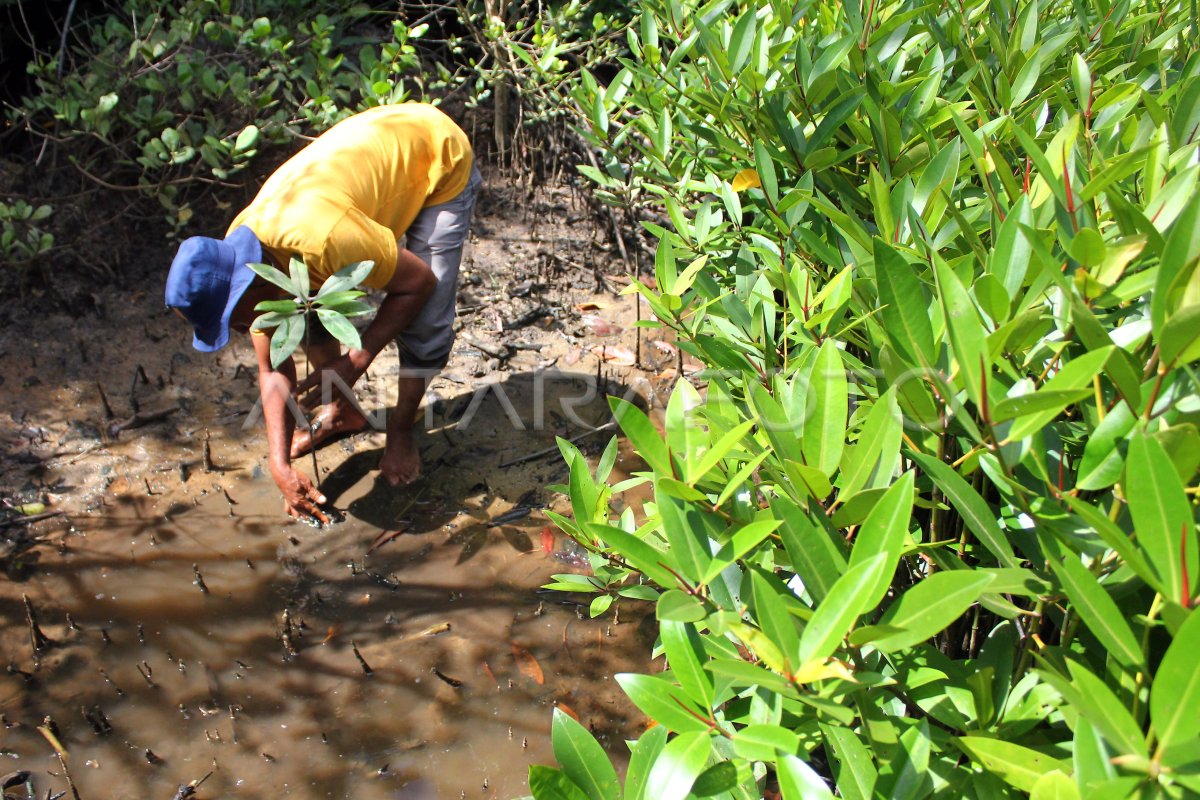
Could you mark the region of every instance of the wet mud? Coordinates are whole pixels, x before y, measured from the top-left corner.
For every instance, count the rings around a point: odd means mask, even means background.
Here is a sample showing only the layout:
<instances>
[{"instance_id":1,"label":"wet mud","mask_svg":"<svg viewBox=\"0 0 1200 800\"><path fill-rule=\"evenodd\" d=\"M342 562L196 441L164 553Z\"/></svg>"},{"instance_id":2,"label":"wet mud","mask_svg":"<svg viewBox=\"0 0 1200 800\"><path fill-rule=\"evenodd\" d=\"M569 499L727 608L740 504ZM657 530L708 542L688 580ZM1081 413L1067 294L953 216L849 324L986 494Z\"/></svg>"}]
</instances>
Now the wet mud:
<instances>
[{"instance_id":1,"label":"wet mud","mask_svg":"<svg viewBox=\"0 0 1200 800\"><path fill-rule=\"evenodd\" d=\"M635 342L632 305L608 291L621 266L584 225L570 224L571 198L552 194L531 214L495 191L485 200L465 267L459 340L449 367L431 386L418 428L425 475L412 486L393 490L377 478L385 435L371 431L331 444L317 454L323 488L344 521L319 531L288 521L265 467L265 439L254 415L256 392L249 345L241 342L208 358L191 351L177 320L160 310L157 286L131 294L99 290L103 316L35 315L1 342L0 496L12 504L41 503L0 515L0 662L0 775L27 769L36 797L74 789L81 798L253 797L258 798L505 798L525 795L527 765L553 762L548 734L554 706L579 718L619 760L645 723L611 678L622 670L647 670L653 631L649 605L626 602L595 621L587 616L588 598L538 591L556 573L589 571L585 560L546 520L547 507L566 514L570 504L546 488L567 478L554 437L570 438L595 457L614 433L605 396L614 393L654 406L670 384L676 357L670 345ZM399 364L394 351L383 353L358 391L365 410L387 408ZM641 467L623 443L617 472Z\"/></svg>"}]
</instances>

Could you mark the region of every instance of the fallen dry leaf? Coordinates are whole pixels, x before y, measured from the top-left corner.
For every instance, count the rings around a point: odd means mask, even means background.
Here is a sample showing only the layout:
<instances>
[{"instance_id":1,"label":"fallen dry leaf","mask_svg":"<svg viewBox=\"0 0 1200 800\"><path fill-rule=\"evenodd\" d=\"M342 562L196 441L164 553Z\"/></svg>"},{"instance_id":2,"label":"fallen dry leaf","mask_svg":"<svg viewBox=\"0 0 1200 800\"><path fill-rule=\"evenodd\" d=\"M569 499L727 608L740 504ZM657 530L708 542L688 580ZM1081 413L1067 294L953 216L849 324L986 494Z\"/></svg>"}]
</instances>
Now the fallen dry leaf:
<instances>
[{"instance_id":1,"label":"fallen dry leaf","mask_svg":"<svg viewBox=\"0 0 1200 800\"><path fill-rule=\"evenodd\" d=\"M574 306L575 309L581 312L597 311L605 309L611 306L611 303L600 300L595 301L587 301L579 303Z\"/></svg>"},{"instance_id":2,"label":"fallen dry leaf","mask_svg":"<svg viewBox=\"0 0 1200 800\"><path fill-rule=\"evenodd\" d=\"M513 656L521 673L532 680L539 685L544 684L544 674L539 663L533 655L525 648L514 641L511 646Z\"/></svg>"},{"instance_id":3,"label":"fallen dry leaf","mask_svg":"<svg viewBox=\"0 0 1200 800\"><path fill-rule=\"evenodd\" d=\"M634 354L628 348L615 345L604 345L591 348L591 351L604 361L620 367L630 367L634 365L635 361Z\"/></svg>"},{"instance_id":4,"label":"fallen dry leaf","mask_svg":"<svg viewBox=\"0 0 1200 800\"><path fill-rule=\"evenodd\" d=\"M571 708L566 704L560 701L556 702L556 708L557 708L571 717L578 722L581 722L579 715Z\"/></svg>"},{"instance_id":5,"label":"fallen dry leaf","mask_svg":"<svg viewBox=\"0 0 1200 800\"><path fill-rule=\"evenodd\" d=\"M542 529L540 535L541 545L544 553L548 556L552 554L555 550L556 538L551 526L547 526Z\"/></svg>"}]
</instances>

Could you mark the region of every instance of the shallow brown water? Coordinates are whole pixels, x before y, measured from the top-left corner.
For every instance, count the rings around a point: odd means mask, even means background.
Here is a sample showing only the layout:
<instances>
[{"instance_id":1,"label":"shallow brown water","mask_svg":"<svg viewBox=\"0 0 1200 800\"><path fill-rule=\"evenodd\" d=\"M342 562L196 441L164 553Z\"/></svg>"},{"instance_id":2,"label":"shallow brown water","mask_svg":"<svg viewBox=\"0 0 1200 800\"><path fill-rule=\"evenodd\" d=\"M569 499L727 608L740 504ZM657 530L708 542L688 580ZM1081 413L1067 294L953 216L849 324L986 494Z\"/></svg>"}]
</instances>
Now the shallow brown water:
<instances>
[{"instance_id":1,"label":"shallow brown water","mask_svg":"<svg viewBox=\"0 0 1200 800\"><path fill-rule=\"evenodd\" d=\"M147 497L141 481L118 477L102 512L64 537L60 553L46 552L27 583L3 585L4 659L32 676L0 675L0 707L10 724L0 733L0 772L29 768L40 791L67 788L53 751L36 727L48 715L56 721L81 798L170 798L180 785L212 773L197 796L275 798L507 798L527 795L527 765L553 762L548 733L555 704L578 716L619 760L643 723L611 677L621 671L645 669L650 642L639 628L646 608L625 607L620 618L591 620L573 597L536 591L553 573L579 571L561 560L564 537L542 534L548 524L539 507L508 525L487 524L522 504L559 503L543 484L565 479L565 466L557 455L499 471L490 466L505 452L532 452L553 442L553 431L514 430L501 403L489 392L466 430L424 437L428 476L411 489L393 490L378 482L379 435L362 437L335 457L322 453L325 491L346 514L346 521L321 531L283 521L274 484L251 466L224 474L199 472L171 491ZM57 642L34 665L20 594L28 594L48 635ZM110 734L95 733L96 708L113 726ZM579 414L600 414L599 398Z\"/></svg>"},{"instance_id":2,"label":"shallow brown water","mask_svg":"<svg viewBox=\"0 0 1200 800\"><path fill-rule=\"evenodd\" d=\"M554 704L565 704L613 748L630 729L631 709L610 678L646 652L631 622L579 619L574 608L533 594L549 573L569 570L542 550L537 513L522 527L485 528L477 522L496 514L486 493L467 498L450 522L423 533L405 533L364 559L362 555L378 531L352 519L325 532L278 524L274 487L262 480L239 485L234 507L221 492L210 492L194 506L165 509L146 499L115 506L106 526L118 536L95 532L68 537L69 551L23 587L41 613L44 631L60 643L44 655L32 684L13 674L0 678L0 704L13 726L3 732L4 767L59 771L47 742L33 728L47 714L54 718L70 756L70 769L83 798L171 797L177 786L213 771L200 794L207 797L385 798L510 797L524 795L526 765L552 762L547 735ZM99 707L114 732L98 737L80 710ZM283 636L285 608L290 616L293 657ZM30 646L9 634L5 649ZM6 617L23 617L10 597ZM354 645L372 672L368 677L353 650ZM147 750L166 763L149 764ZM80 630L66 628L68 612Z\"/></svg>"}]
</instances>

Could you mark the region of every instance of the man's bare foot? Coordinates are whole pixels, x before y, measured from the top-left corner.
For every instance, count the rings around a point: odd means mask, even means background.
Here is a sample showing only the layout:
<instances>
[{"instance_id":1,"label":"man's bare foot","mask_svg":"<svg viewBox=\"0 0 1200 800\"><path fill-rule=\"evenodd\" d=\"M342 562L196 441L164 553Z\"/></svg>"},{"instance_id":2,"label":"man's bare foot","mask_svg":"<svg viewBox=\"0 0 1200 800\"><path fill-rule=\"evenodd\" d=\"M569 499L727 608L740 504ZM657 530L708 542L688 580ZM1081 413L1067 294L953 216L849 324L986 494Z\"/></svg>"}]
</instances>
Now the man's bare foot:
<instances>
[{"instance_id":1,"label":"man's bare foot","mask_svg":"<svg viewBox=\"0 0 1200 800\"><path fill-rule=\"evenodd\" d=\"M416 480L421 474L421 460L419 452L414 444L411 432L391 434L380 462L380 472L392 487L409 484Z\"/></svg>"},{"instance_id":2,"label":"man's bare foot","mask_svg":"<svg viewBox=\"0 0 1200 800\"><path fill-rule=\"evenodd\" d=\"M313 447L318 448L340 437L365 430L369 424L364 416L347 403L340 401L334 401L322 407L312 420L318 427L313 436L307 431L297 431L293 438L290 454L292 459L308 453Z\"/></svg>"}]
</instances>

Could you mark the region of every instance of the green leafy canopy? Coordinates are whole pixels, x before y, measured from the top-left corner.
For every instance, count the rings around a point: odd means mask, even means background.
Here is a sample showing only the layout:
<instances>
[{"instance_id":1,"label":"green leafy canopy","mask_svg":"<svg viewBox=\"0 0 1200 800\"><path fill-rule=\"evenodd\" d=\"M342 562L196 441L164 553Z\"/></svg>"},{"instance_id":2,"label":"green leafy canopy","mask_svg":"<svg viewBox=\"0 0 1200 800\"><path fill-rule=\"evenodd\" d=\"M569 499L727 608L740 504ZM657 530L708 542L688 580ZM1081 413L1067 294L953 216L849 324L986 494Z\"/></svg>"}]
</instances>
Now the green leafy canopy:
<instances>
[{"instance_id":1,"label":"green leafy canopy","mask_svg":"<svg viewBox=\"0 0 1200 800\"><path fill-rule=\"evenodd\" d=\"M567 89L595 163L580 168L601 199L655 220L654 284L636 279L630 286L706 371L676 387L661 420L614 400L616 421L646 463L655 501L613 516L608 499L621 492L579 454L568 453L573 520L555 519L608 564L586 589L609 598L595 608L655 602L666 672L619 677L635 706L658 724L635 745L624 797L763 797L760 778L770 769L788 800L812 797L1179 797L1200 792L1193 669L1186 665L1198 631L1200 411L1196 366L1200 356L1200 75L1194 5L1023 0L823 2L646 0L626 31L627 56L606 86L586 71ZM579 749L557 755L567 780L593 798L600 767L580 771Z\"/></svg>"}]
</instances>

